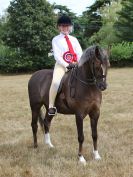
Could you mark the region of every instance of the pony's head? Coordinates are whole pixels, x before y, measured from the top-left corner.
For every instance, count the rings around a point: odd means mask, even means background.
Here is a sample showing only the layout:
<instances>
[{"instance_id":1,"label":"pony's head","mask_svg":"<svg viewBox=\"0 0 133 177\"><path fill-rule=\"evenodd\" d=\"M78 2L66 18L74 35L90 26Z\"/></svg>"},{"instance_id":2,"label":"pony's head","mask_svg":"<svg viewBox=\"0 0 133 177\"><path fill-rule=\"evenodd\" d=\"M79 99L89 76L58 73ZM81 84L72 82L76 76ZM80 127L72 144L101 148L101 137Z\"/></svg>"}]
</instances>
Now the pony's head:
<instances>
[{"instance_id":1,"label":"pony's head","mask_svg":"<svg viewBox=\"0 0 133 177\"><path fill-rule=\"evenodd\" d=\"M83 67L87 70L88 68L88 74L92 76L89 76L94 80L99 89L103 91L104 90L107 88L106 78L107 76L107 70L110 65L109 61L108 57L109 58L107 50L103 49L102 49L98 46L94 46L87 48L84 52L81 58L79 63L79 67Z\"/></svg>"}]
</instances>

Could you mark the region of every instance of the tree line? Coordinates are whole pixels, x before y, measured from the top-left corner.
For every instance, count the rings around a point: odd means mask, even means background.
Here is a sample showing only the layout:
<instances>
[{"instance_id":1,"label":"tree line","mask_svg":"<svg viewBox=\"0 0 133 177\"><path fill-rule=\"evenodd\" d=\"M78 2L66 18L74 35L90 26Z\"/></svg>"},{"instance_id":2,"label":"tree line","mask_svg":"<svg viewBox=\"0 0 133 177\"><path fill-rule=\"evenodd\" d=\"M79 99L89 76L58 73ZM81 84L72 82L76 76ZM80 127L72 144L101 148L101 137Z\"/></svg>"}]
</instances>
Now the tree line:
<instances>
[{"instance_id":1,"label":"tree line","mask_svg":"<svg viewBox=\"0 0 133 177\"><path fill-rule=\"evenodd\" d=\"M115 65L131 65L133 60L133 25L132 21L133 17L133 0L96 0L92 6L86 8L82 15L78 16L65 6L55 4L51 4L46 0L12 0L4 16L0 18L0 71L7 72L19 72L34 71L39 69L48 68L52 68L54 64L53 56L49 55L51 51L51 41L54 36L58 34L56 23L58 17L62 14L69 15L72 19L74 28L73 29L73 35L77 37L83 49L87 48L91 45L97 44L104 47L111 46L111 54L110 61Z\"/></svg>"}]
</instances>

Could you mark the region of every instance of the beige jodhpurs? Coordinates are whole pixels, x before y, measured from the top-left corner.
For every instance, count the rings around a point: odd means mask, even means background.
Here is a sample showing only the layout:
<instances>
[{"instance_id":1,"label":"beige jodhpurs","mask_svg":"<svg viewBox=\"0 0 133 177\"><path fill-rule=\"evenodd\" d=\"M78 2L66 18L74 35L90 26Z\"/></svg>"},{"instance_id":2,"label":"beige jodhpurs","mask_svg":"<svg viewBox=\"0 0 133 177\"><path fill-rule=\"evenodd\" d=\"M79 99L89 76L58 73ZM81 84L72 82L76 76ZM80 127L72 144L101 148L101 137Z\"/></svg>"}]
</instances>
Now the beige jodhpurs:
<instances>
[{"instance_id":1,"label":"beige jodhpurs","mask_svg":"<svg viewBox=\"0 0 133 177\"><path fill-rule=\"evenodd\" d=\"M49 108L54 107L54 105L56 97L58 90L61 80L62 79L64 75L67 70L64 66L61 65L56 62L54 69L53 75L53 79L51 85L49 93Z\"/></svg>"}]
</instances>

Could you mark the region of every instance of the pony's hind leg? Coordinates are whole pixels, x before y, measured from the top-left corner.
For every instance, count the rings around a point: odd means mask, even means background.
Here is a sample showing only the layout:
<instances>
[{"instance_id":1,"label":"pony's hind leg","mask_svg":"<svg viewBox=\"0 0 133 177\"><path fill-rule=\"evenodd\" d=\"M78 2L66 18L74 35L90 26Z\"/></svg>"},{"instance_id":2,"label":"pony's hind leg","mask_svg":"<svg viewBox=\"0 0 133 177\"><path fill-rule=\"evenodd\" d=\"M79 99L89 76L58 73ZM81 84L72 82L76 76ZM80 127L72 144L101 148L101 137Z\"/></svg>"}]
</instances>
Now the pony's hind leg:
<instances>
[{"instance_id":1,"label":"pony's hind leg","mask_svg":"<svg viewBox=\"0 0 133 177\"><path fill-rule=\"evenodd\" d=\"M84 140L83 127L83 117L80 115L76 115L76 122L78 135L79 149L78 156L80 164L81 163L84 165L86 165L86 161L83 156L83 144Z\"/></svg>"},{"instance_id":2,"label":"pony's hind leg","mask_svg":"<svg viewBox=\"0 0 133 177\"><path fill-rule=\"evenodd\" d=\"M32 122L31 123L33 135L34 144L34 148L37 148L38 144L37 143L37 133L38 125L37 124L38 120L39 110L35 109L36 110L32 110Z\"/></svg>"},{"instance_id":3,"label":"pony's hind leg","mask_svg":"<svg viewBox=\"0 0 133 177\"><path fill-rule=\"evenodd\" d=\"M53 116L48 115L48 114L47 110L44 117L43 112L41 112L40 117L41 115L41 119L43 120L44 130L44 134L45 132L44 137L45 144L46 144L50 147L54 147L52 143L51 142L50 133L49 132L51 123Z\"/></svg>"},{"instance_id":4,"label":"pony's hind leg","mask_svg":"<svg viewBox=\"0 0 133 177\"><path fill-rule=\"evenodd\" d=\"M99 109L95 110L97 109L93 110L92 113L91 111L89 115L90 117L91 128L92 132L93 146L94 147L93 150L94 159L98 160L102 159L101 158L98 151L97 146L97 141L98 137L97 132L97 125L100 113Z\"/></svg>"}]
</instances>

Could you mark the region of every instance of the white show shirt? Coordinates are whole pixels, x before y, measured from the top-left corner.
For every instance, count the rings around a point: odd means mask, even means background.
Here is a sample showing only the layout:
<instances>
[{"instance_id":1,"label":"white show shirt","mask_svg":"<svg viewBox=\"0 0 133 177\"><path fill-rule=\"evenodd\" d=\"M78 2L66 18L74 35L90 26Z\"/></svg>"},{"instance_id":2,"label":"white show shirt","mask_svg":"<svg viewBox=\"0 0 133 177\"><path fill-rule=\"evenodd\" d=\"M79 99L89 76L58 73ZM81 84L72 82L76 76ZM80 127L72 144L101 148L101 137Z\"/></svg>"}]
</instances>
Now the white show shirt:
<instances>
[{"instance_id":1,"label":"white show shirt","mask_svg":"<svg viewBox=\"0 0 133 177\"><path fill-rule=\"evenodd\" d=\"M54 37L52 41L52 45L54 57L57 63L61 64L62 66L67 67L69 65L63 58L63 54L68 51L69 51L69 50L65 37L65 35L61 33L60 34ZM70 41L72 45L74 51L77 55L77 59L78 63L82 54L82 50L80 45L77 39L74 37L70 35L68 35Z\"/></svg>"}]
</instances>

